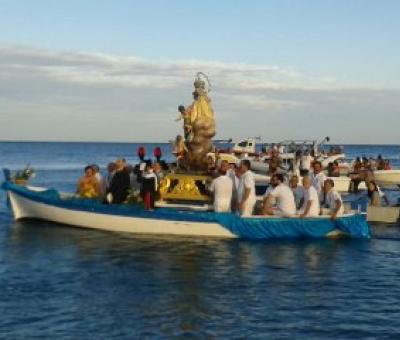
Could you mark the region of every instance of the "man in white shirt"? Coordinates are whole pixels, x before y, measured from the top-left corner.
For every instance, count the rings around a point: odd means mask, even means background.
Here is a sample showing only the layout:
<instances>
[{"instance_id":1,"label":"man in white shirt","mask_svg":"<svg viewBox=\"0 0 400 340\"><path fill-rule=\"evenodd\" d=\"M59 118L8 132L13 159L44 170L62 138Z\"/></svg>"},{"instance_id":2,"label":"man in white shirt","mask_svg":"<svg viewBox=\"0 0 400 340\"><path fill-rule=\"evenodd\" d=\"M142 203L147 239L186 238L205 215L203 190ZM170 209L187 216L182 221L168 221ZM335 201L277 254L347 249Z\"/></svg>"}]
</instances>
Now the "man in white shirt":
<instances>
[{"instance_id":1,"label":"man in white shirt","mask_svg":"<svg viewBox=\"0 0 400 340\"><path fill-rule=\"evenodd\" d=\"M320 202L322 202L324 197L324 191L323 193L324 183L327 178L328 177L324 174L323 169L321 162L317 161L313 163L313 172L311 175L312 184L317 191Z\"/></svg>"},{"instance_id":2,"label":"man in white shirt","mask_svg":"<svg viewBox=\"0 0 400 340\"><path fill-rule=\"evenodd\" d=\"M296 208L294 196L292 191L287 185L283 183L284 179L282 174L274 174L271 179L271 185L273 188L271 191L267 190L268 194L264 197L263 204L263 213L266 215L274 215L286 217L293 217L296 212ZM274 208L272 202L277 203Z\"/></svg>"},{"instance_id":3,"label":"man in white shirt","mask_svg":"<svg viewBox=\"0 0 400 340\"><path fill-rule=\"evenodd\" d=\"M339 217L343 215L344 211L343 203L342 199L340 195L334 188L334 183L332 179L326 179L324 183L325 200L324 204L324 208L326 208L329 210L329 214L331 217L331 219L336 219L336 217Z\"/></svg>"},{"instance_id":4,"label":"man in white shirt","mask_svg":"<svg viewBox=\"0 0 400 340\"><path fill-rule=\"evenodd\" d=\"M229 167L228 163L226 161L222 161L219 170L220 176L214 179L211 184L210 189L213 194L214 201L213 202L214 212L231 212L231 201L232 197L233 187L232 179L227 175L227 171Z\"/></svg>"},{"instance_id":5,"label":"man in white shirt","mask_svg":"<svg viewBox=\"0 0 400 340\"><path fill-rule=\"evenodd\" d=\"M318 195L316 189L312 186L312 182L310 176L307 175L303 177L304 198L304 202L303 206L300 211L300 216L301 218L310 217L315 217L319 215L320 209L320 204Z\"/></svg>"},{"instance_id":6,"label":"man in white shirt","mask_svg":"<svg viewBox=\"0 0 400 340\"><path fill-rule=\"evenodd\" d=\"M255 185L254 176L250 169L250 161L246 159L241 161L240 166L240 174L241 174L239 182L238 190L237 195L238 193L238 206L239 212L241 216L250 216L253 214L253 210L256 202Z\"/></svg>"}]
</instances>

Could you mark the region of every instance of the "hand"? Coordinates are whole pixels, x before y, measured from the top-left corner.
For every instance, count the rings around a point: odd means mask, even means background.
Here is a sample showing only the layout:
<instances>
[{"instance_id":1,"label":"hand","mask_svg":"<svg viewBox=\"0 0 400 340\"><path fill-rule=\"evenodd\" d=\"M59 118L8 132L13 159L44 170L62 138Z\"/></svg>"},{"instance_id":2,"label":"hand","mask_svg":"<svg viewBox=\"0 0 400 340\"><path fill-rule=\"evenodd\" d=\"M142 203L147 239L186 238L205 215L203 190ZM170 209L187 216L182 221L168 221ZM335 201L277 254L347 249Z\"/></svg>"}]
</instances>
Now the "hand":
<instances>
[{"instance_id":1,"label":"hand","mask_svg":"<svg viewBox=\"0 0 400 340\"><path fill-rule=\"evenodd\" d=\"M337 218L337 214L336 213L332 213L331 218L331 220L335 220Z\"/></svg>"}]
</instances>

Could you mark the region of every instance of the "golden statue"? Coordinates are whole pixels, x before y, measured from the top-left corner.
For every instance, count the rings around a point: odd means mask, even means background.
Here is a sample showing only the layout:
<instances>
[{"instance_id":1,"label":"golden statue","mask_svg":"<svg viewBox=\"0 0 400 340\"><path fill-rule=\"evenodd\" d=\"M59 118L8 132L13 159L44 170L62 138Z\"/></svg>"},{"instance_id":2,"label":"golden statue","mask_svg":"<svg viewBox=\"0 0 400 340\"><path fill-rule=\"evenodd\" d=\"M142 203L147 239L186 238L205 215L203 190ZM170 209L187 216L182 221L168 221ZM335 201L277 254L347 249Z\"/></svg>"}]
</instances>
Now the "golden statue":
<instances>
[{"instance_id":1,"label":"golden statue","mask_svg":"<svg viewBox=\"0 0 400 340\"><path fill-rule=\"evenodd\" d=\"M207 186L210 179L210 175L207 171L209 167L207 154L213 151L212 139L215 134L215 126L214 113L208 93L211 87L207 76L203 73L199 72L196 76L194 83L193 102L190 106L186 108L181 104L178 108L180 116L177 120L183 120L184 137L178 135L174 144L174 153L177 159L178 170L177 173L170 173L160 182L160 195L162 200L193 201L209 202L210 198L207 191Z\"/></svg>"},{"instance_id":2,"label":"golden statue","mask_svg":"<svg viewBox=\"0 0 400 340\"><path fill-rule=\"evenodd\" d=\"M211 104L211 100L208 95L211 87L207 76L200 71L196 76L194 83L193 101L192 105L187 108L185 114L186 118L186 122L190 121L190 127L188 127L186 123L185 132L185 136L189 137L186 141L187 147L187 151L185 154L184 160L182 163L184 168L190 171L203 172L207 170L207 154L213 151L212 139L215 135L215 127L214 112ZM186 133L190 129L190 134ZM206 81L208 86L206 88Z\"/></svg>"}]
</instances>

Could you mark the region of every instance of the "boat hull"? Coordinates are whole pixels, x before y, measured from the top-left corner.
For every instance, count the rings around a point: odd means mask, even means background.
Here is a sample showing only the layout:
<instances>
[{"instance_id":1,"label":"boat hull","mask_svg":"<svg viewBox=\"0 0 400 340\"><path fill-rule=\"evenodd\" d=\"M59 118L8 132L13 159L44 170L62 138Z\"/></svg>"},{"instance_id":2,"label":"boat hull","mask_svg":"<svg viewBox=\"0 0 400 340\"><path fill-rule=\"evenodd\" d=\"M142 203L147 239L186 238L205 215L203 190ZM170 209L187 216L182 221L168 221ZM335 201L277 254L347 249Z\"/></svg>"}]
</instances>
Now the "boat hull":
<instances>
[{"instance_id":1,"label":"boat hull","mask_svg":"<svg viewBox=\"0 0 400 340\"><path fill-rule=\"evenodd\" d=\"M228 230L215 223L210 223L205 226L203 223L167 220L160 223L160 219L142 218L137 218L130 216L122 216L75 210L58 207L43 203L36 202L21 196L14 192L10 192L9 197L15 219L34 218L78 227L96 229L118 232L123 232L149 234L164 234L194 236L224 237L233 238L237 237Z\"/></svg>"},{"instance_id":2,"label":"boat hull","mask_svg":"<svg viewBox=\"0 0 400 340\"><path fill-rule=\"evenodd\" d=\"M122 205L105 205L94 201L70 198L66 199L61 197L68 197L52 189L39 191L9 183L2 186L8 193L12 209L15 219L35 218L78 227L124 232L147 234L160 234L251 239L292 238L316 238L347 235L358 238L369 238L369 227L364 217L359 215L351 215L342 217L334 221L325 216L307 219L255 216L244 218L228 213L201 212L162 208L151 211L144 211L140 206Z\"/></svg>"},{"instance_id":3,"label":"boat hull","mask_svg":"<svg viewBox=\"0 0 400 340\"><path fill-rule=\"evenodd\" d=\"M400 185L400 170L378 170L374 172L374 176L376 183L380 186L385 187L389 187L393 186Z\"/></svg>"}]
</instances>

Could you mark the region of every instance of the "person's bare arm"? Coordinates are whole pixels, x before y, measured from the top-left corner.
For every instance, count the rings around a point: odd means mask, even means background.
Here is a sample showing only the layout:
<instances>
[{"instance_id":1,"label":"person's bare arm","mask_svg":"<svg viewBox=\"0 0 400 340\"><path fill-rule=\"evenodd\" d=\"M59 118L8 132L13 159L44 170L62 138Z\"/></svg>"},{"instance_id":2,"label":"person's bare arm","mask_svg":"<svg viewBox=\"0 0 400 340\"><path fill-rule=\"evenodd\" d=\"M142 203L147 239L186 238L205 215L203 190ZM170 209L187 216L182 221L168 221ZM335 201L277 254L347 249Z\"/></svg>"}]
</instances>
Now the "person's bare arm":
<instances>
[{"instance_id":1,"label":"person's bare arm","mask_svg":"<svg viewBox=\"0 0 400 340\"><path fill-rule=\"evenodd\" d=\"M309 211L311 207L312 201L308 200L306 204L306 206L303 213L300 216L300 218L305 218L309 212Z\"/></svg>"},{"instance_id":2,"label":"person's bare arm","mask_svg":"<svg viewBox=\"0 0 400 340\"><path fill-rule=\"evenodd\" d=\"M334 219L332 220L336 219L338 213L342 205L342 202L338 199L334 202L336 202L336 206L335 210L331 215L331 219Z\"/></svg>"}]
</instances>

